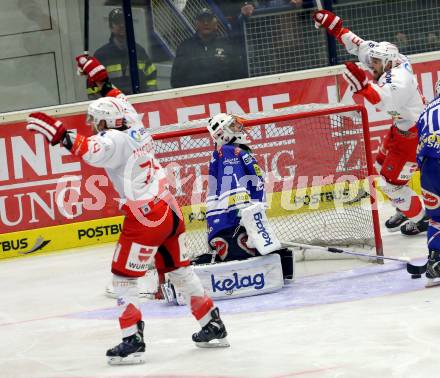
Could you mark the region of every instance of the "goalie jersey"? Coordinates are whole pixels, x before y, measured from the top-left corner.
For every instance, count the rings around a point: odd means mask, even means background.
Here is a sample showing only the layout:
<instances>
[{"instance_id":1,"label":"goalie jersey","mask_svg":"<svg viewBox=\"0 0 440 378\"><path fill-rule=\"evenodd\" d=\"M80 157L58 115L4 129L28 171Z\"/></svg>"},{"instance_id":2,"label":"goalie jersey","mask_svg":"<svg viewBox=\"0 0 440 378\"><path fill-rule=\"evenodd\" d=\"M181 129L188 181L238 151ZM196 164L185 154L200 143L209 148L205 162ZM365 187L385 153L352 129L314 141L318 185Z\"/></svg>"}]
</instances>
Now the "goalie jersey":
<instances>
[{"instance_id":1,"label":"goalie jersey","mask_svg":"<svg viewBox=\"0 0 440 378\"><path fill-rule=\"evenodd\" d=\"M436 97L432 102L428 104L424 112L421 114L417 123L418 136L417 159L418 165L421 167L424 156L439 159L440 157L440 126L439 122L440 116L440 97Z\"/></svg>"},{"instance_id":2,"label":"goalie jersey","mask_svg":"<svg viewBox=\"0 0 440 378\"><path fill-rule=\"evenodd\" d=\"M209 181L208 196L206 202L207 207L208 241L211 241L221 230L237 227L240 221L239 214L240 209L246 207L252 202L259 202L264 201L264 180L260 169L256 160L249 149L244 145L225 144L219 149L214 151L209 168Z\"/></svg>"}]
</instances>

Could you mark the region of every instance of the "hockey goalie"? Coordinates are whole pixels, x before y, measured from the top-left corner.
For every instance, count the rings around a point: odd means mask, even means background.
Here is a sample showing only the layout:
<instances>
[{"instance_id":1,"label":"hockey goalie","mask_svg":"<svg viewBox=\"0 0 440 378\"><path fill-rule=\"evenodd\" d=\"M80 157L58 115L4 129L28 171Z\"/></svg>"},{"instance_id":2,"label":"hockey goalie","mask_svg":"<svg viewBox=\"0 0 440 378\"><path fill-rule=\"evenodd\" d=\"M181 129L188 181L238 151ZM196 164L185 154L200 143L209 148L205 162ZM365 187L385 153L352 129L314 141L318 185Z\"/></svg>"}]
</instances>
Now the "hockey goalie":
<instances>
[{"instance_id":1,"label":"hockey goalie","mask_svg":"<svg viewBox=\"0 0 440 378\"><path fill-rule=\"evenodd\" d=\"M209 169L208 193L206 203L208 238L211 252L199 256L193 260L197 274L214 299L248 296L272 292L281 289L285 282L294 278L294 259L292 251L282 248L266 217L265 210L265 202L264 179L260 168L249 146L251 139L244 129L240 118L231 114L220 113L211 118L208 123L208 130L215 144ZM174 291L170 284L165 283L162 287L162 291L168 302L180 303L181 293Z\"/></svg>"}]
</instances>

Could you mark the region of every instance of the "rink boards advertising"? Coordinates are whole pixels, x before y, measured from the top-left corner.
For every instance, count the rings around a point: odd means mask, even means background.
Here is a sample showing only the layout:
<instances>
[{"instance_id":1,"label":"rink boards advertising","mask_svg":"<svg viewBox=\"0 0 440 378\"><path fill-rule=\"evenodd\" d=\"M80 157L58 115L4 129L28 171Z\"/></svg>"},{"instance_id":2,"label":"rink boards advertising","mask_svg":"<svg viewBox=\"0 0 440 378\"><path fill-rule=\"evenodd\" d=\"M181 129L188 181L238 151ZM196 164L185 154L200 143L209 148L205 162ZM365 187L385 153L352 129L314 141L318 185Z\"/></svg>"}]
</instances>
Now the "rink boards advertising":
<instances>
[{"instance_id":1,"label":"rink boards advertising","mask_svg":"<svg viewBox=\"0 0 440 378\"><path fill-rule=\"evenodd\" d=\"M30 110L0 115L1 128L0 139L0 248L0 258L7 258L113 241L117 239L123 219L118 209L117 195L102 169L92 168L71 155L68 151L58 146L49 146L40 135L26 132L25 119ZM144 123L154 127L206 118L218 112L244 113L269 112L274 109L300 104L350 102L364 103L359 96L352 96L340 74L342 66L244 80L223 84L215 84L179 90L169 90L153 94L132 96L131 100L139 113L143 113ZM188 189L184 186L189 177L200 177L206 173L213 147L207 133L184 139L160 141L159 157L164 166L173 161L169 171L173 173L176 197L183 207L185 219L189 229L201 227L205 216L204 207L199 204L207 183L200 179L190 191L200 201L189 207ZM318 158L311 158L308 164L298 164L298 158L311 140L305 133L298 132L297 127L291 135L287 123L281 136L270 136L264 126L253 131L259 138L254 150L264 172L272 172L274 181L288 177L313 176L329 174L320 170L321 163ZM433 96L433 88L440 70L440 53L415 55L412 60L421 90L429 101ZM87 102L44 109L48 113L59 117L69 129L75 128L82 133L90 135L90 130L84 125ZM365 103L370 121L372 153L376 153L382 137L390 124L390 117ZM331 186L324 186L320 193L302 192L295 201L303 202L306 207L317 201L326 204L331 204L339 193ZM356 149L349 152L335 145L334 157L327 164L331 164L336 175L341 161L356 167ZM70 205L66 207L64 203L68 197ZM272 215L278 215L276 205ZM351 168L346 166L345 172Z\"/></svg>"}]
</instances>

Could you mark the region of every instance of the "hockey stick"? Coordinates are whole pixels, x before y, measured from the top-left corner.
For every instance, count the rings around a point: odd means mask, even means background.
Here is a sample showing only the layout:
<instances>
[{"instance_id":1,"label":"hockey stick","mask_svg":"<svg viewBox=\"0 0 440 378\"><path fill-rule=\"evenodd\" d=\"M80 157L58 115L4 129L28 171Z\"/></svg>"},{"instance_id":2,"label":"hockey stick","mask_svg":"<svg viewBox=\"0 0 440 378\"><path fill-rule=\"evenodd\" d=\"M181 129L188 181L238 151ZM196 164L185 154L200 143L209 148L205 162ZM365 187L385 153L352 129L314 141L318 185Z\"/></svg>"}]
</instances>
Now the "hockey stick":
<instances>
[{"instance_id":1,"label":"hockey stick","mask_svg":"<svg viewBox=\"0 0 440 378\"><path fill-rule=\"evenodd\" d=\"M88 55L89 45L89 0L84 0L84 42L83 40L84 46L84 55Z\"/></svg>"},{"instance_id":2,"label":"hockey stick","mask_svg":"<svg viewBox=\"0 0 440 378\"><path fill-rule=\"evenodd\" d=\"M323 10L323 6L322 5L321 0L315 0L317 9L319 10Z\"/></svg>"},{"instance_id":3,"label":"hockey stick","mask_svg":"<svg viewBox=\"0 0 440 378\"><path fill-rule=\"evenodd\" d=\"M331 247L324 247L320 246L310 245L299 243L282 241L282 244L287 247L293 247L305 249L317 249L328 252L335 253L341 253L355 256L368 258L373 260L377 260L379 259L384 260L388 260L401 262L406 264L407 272L413 276L418 276L424 273L426 270L426 264L422 266L413 265L405 259L397 258L366 254L358 252L348 251L348 250ZM420 277L413 277L418 278Z\"/></svg>"}]
</instances>

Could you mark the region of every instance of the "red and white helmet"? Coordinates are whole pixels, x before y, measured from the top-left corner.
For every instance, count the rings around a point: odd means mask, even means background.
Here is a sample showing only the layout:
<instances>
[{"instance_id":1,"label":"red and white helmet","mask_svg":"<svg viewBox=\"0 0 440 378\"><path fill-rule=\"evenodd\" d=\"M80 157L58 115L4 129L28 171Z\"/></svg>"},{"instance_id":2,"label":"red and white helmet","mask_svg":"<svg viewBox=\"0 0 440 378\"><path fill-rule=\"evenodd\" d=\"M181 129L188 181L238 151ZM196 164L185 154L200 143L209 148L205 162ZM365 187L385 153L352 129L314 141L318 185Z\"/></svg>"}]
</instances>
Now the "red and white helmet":
<instances>
[{"instance_id":1,"label":"red and white helmet","mask_svg":"<svg viewBox=\"0 0 440 378\"><path fill-rule=\"evenodd\" d=\"M245 132L243 126L235 116L228 114L224 113L220 113L216 115L209 119L208 124L208 130L212 138L218 147L228 143L247 144L251 142L249 135Z\"/></svg>"},{"instance_id":2,"label":"red and white helmet","mask_svg":"<svg viewBox=\"0 0 440 378\"><path fill-rule=\"evenodd\" d=\"M376 58L381 60L385 69L388 62L392 62L392 67L396 66L399 59L399 49L393 44L385 41L377 44L369 50L369 54L370 58Z\"/></svg>"},{"instance_id":3,"label":"red and white helmet","mask_svg":"<svg viewBox=\"0 0 440 378\"><path fill-rule=\"evenodd\" d=\"M113 97L103 97L94 101L89 105L87 115L87 124L93 125L96 130L101 120L105 120L108 128L112 128L117 129L126 126L125 117L125 105L123 101L117 98Z\"/></svg>"}]
</instances>

